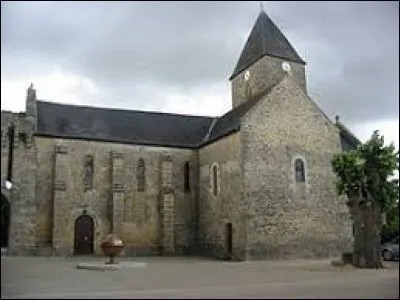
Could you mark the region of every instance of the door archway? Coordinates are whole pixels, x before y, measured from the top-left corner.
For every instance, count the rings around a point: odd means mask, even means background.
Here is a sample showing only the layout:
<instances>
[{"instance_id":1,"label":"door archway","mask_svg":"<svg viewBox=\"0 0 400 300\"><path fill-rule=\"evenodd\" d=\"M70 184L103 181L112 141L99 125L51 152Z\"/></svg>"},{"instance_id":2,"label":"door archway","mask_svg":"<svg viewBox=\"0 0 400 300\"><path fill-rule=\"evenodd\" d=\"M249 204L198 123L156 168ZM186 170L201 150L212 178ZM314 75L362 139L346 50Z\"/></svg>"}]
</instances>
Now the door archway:
<instances>
[{"instance_id":1,"label":"door archway","mask_svg":"<svg viewBox=\"0 0 400 300\"><path fill-rule=\"evenodd\" d=\"M9 244L9 240L10 222L10 204L6 197L2 193L1 196L1 248L7 248Z\"/></svg>"},{"instance_id":2,"label":"door archway","mask_svg":"<svg viewBox=\"0 0 400 300\"><path fill-rule=\"evenodd\" d=\"M94 236L94 222L92 218L88 215L84 213L75 220L74 241L74 255L88 255L93 254Z\"/></svg>"}]
</instances>

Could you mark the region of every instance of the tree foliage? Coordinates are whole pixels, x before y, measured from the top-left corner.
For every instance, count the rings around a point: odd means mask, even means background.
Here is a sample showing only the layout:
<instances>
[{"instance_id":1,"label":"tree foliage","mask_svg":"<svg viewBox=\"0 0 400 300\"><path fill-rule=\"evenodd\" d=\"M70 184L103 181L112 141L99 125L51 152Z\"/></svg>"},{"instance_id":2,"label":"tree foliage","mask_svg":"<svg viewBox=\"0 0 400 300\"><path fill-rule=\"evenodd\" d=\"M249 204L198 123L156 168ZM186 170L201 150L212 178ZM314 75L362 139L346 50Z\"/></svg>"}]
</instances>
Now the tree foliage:
<instances>
[{"instance_id":1,"label":"tree foliage","mask_svg":"<svg viewBox=\"0 0 400 300\"><path fill-rule=\"evenodd\" d=\"M388 228L396 225L396 218L393 218L393 210L396 205L398 213L399 185L398 179L393 178L394 172L399 168L399 156L395 149L393 143L388 146L384 146L384 139L376 130L367 142L358 146L356 150L342 153L335 155L332 161L332 167L338 178L337 185L337 190L339 195L346 195L348 200L347 205L349 206L351 215L353 220L354 229L353 264L359 267L382 267L380 255L380 237L382 222L382 213L385 212L389 214L389 223L385 226Z\"/></svg>"},{"instance_id":2,"label":"tree foliage","mask_svg":"<svg viewBox=\"0 0 400 300\"><path fill-rule=\"evenodd\" d=\"M337 190L340 195L346 195L350 197L357 195L361 193L366 201L377 201L380 205L383 211L388 211L399 199L399 180L391 178L399 166L399 156L395 149L393 143L388 146L384 146L384 137L379 135L378 131L375 131L372 136L366 143L359 145L357 149L352 151L336 154L332 161L333 170L338 175Z\"/></svg>"}]
</instances>

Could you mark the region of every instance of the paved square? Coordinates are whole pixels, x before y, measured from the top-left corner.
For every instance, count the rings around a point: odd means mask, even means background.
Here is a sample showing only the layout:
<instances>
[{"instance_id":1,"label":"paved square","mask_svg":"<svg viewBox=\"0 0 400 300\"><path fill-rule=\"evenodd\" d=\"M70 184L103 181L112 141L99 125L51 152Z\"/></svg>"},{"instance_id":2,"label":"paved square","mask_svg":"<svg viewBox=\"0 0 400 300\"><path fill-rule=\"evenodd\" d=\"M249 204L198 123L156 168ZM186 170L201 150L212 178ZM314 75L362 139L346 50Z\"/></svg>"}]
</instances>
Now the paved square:
<instances>
[{"instance_id":1,"label":"paved square","mask_svg":"<svg viewBox=\"0 0 400 300\"><path fill-rule=\"evenodd\" d=\"M14 299L33 298L61 299L70 298L148 298L232 298L354 298L399 298L399 277L398 262L390 263L390 269L372 270L334 269L328 261L304 260L290 261L226 262L196 259L174 258L142 258L133 260L146 263L145 267L137 268L129 267L129 261L117 271L78 270L76 266L78 262L94 263L101 258L84 258L2 257L1 272L1 297Z\"/></svg>"}]
</instances>

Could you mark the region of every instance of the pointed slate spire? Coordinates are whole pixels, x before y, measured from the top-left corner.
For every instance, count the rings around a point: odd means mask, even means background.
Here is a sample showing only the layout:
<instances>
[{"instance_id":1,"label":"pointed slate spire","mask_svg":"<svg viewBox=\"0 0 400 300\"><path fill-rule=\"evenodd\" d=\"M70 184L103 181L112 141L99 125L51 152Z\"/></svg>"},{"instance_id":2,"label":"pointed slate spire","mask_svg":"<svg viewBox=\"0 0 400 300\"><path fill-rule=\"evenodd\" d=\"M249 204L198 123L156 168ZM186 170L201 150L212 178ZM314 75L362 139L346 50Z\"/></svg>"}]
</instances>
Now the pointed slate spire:
<instances>
[{"instance_id":1,"label":"pointed slate spire","mask_svg":"<svg viewBox=\"0 0 400 300\"><path fill-rule=\"evenodd\" d=\"M304 64L305 63L300 57L283 34L268 16L263 9L262 9L249 36L233 73L229 80L233 79L238 74L244 70L264 56L267 55L282 58L287 60Z\"/></svg>"}]
</instances>

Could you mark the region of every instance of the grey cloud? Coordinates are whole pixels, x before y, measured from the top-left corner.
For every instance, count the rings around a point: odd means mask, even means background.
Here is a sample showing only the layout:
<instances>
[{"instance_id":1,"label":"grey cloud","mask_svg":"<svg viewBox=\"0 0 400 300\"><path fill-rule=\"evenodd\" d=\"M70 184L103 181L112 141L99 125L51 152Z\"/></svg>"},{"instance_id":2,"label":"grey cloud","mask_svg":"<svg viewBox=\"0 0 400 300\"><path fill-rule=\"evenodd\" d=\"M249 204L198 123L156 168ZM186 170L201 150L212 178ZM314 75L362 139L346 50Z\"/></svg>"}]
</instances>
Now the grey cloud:
<instances>
[{"instance_id":1,"label":"grey cloud","mask_svg":"<svg viewBox=\"0 0 400 300\"><path fill-rule=\"evenodd\" d=\"M189 95L194 90L207 89L210 84L217 82L229 85L228 78L233 69L259 10L259 2L71 2L47 3L7 2L6 6L2 5L2 75L16 76L35 71L42 72L52 64L60 65L69 70L91 78L101 87L101 96L87 101L95 103L136 108L163 107L160 93L155 91L169 86ZM345 121L350 123L389 118L398 118L398 53L399 3L393 2L267 2L263 6L308 64L307 68L310 93L329 115L339 114L345 116Z\"/></svg>"}]
</instances>

